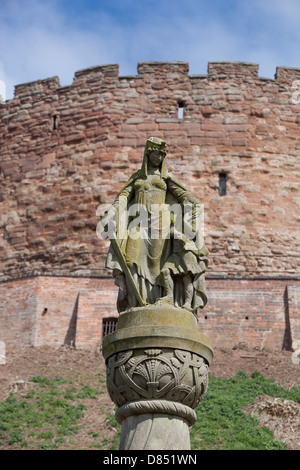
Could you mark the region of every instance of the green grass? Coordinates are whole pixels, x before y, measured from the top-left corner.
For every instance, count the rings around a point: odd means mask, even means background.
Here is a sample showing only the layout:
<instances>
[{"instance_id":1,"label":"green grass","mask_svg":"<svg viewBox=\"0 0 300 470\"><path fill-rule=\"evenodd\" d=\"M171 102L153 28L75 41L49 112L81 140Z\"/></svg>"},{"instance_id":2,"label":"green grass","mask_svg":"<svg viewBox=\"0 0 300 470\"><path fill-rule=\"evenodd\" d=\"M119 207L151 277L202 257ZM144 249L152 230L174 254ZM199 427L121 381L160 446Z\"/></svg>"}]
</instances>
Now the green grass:
<instances>
[{"instance_id":1,"label":"green grass","mask_svg":"<svg viewBox=\"0 0 300 470\"><path fill-rule=\"evenodd\" d=\"M191 445L192 449L212 450L216 449L231 450L283 450L287 448L285 444L274 439L273 432L265 427L259 427L259 419L244 412L242 408L253 403L258 396L266 395L300 402L300 387L295 387L291 390L287 390L275 384L272 379L267 379L257 371L250 378L241 370L236 376L230 379L210 377L208 390L202 402L196 409L197 420L191 431Z\"/></svg>"},{"instance_id":2,"label":"green grass","mask_svg":"<svg viewBox=\"0 0 300 470\"><path fill-rule=\"evenodd\" d=\"M59 448L65 441L65 437L78 433L80 427L77 421L84 416L85 406L79 400L86 397L96 398L97 390L89 386L83 386L79 389L73 386L65 387L71 383L59 377L52 379L45 377L31 377L28 381L38 384L38 389L30 390L21 400L12 394L5 401L0 403L0 447L5 444L21 448L54 449Z\"/></svg>"},{"instance_id":3,"label":"green grass","mask_svg":"<svg viewBox=\"0 0 300 470\"><path fill-rule=\"evenodd\" d=\"M210 376L208 390L201 404L196 408L197 420L191 430L191 450L210 450L214 449L235 450L281 450L287 448L284 443L275 440L272 431L265 427L260 427L258 418L248 415L242 408L253 403L258 396L267 395L300 402L300 387L293 387L290 391L276 384L272 379L267 379L257 371L250 378L241 370L235 377L229 379ZM43 449L76 448L76 437L83 426L79 424L86 410L85 405L80 401L85 398L94 399L101 392L82 381L76 384L58 377L51 379L44 377L32 377L28 380L36 384L25 396L18 398L12 394L4 401L0 403L0 447L27 449ZM89 428L87 433L91 440L87 442L86 447L97 449L117 449L120 437L120 426L116 421L113 413L108 416L108 424L117 430L113 440L102 439L98 429ZM104 409L99 406L99 413L103 413ZM103 382L103 377L99 376L99 382Z\"/></svg>"}]
</instances>

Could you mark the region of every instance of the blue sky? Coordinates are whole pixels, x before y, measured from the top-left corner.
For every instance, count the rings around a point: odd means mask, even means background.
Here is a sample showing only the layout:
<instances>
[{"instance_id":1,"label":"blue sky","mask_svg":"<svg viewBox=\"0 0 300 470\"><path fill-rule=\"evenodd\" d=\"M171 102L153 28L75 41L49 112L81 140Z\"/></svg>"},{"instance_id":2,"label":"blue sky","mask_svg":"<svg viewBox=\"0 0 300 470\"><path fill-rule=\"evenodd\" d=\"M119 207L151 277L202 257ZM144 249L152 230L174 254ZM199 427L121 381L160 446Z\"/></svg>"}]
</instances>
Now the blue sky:
<instances>
[{"instance_id":1,"label":"blue sky","mask_svg":"<svg viewBox=\"0 0 300 470\"><path fill-rule=\"evenodd\" d=\"M288 66L300 68L300 0L126 0L0 0L0 89L5 83L6 99L12 98L15 85L57 75L62 86L71 84L75 71L92 66L119 63L120 75L136 74L138 61L185 61L189 63L190 74L206 73L208 61L241 61L259 63L259 76L274 78L277 66Z\"/></svg>"}]
</instances>

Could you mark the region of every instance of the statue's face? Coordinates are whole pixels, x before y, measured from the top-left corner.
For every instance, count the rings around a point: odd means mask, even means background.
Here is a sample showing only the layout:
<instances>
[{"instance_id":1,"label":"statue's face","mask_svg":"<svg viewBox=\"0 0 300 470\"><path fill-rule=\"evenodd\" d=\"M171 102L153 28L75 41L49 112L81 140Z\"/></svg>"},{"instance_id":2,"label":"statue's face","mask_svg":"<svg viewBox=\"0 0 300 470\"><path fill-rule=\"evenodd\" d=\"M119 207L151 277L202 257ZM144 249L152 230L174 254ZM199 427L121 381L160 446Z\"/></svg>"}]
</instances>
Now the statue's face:
<instances>
[{"instance_id":1,"label":"statue's face","mask_svg":"<svg viewBox=\"0 0 300 470\"><path fill-rule=\"evenodd\" d=\"M164 155L158 150L152 150L149 155L148 157L150 164L154 167L159 167L162 162L164 158Z\"/></svg>"}]
</instances>

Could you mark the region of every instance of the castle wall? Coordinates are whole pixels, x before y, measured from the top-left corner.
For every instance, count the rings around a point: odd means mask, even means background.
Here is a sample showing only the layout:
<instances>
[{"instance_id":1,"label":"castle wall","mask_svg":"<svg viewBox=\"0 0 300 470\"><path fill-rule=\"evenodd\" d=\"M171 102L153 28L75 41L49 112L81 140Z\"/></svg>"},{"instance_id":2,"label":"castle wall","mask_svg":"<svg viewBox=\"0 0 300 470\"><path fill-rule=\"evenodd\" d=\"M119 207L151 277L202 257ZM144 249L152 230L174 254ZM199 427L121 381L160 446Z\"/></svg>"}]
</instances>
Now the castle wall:
<instances>
[{"instance_id":1,"label":"castle wall","mask_svg":"<svg viewBox=\"0 0 300 470\"><path fill-rule=\"evenodd\" d=\"M0 339L10 345L21 343L36 346L48 345L57 346L75 344L79 347L96 347L102 336L102 319L108 317L116 317L115 302L117 291L110 278L103 278L44 276L33 276L25 278L11 280L0 284Z\"/></svg>"},{"instance_id":2,"label":"castle wall","mask_svg":"<svg viewBox=\"0 0 300 470\"><path fill-rule=\"evenodd\" d=\"M300 282L281 279L226 279L222 282L218 279L209 279L208 286L209 303L205 309L199 313L199 330L203 329L208 336L214 339L214 343L219 347L231 347L240 343L253 347L273 349L291 349L293 342L300 338L300 322L299 309L295 310L295 303L300 297Z\"/></svg>"},{"instance_id":3,"label":"castle wall","mask_svg":"<svg viewBox=\"0 0 300 470\"><path fill-rule=\"evenodd\" d=\"M66 344L85 349L94 349L101 346L103 318L119 317L116 310L117 289L112 278L97 278L50 276L37 276L0 283L0 339L10 345L21 343L35 346L50 345L57 347ZM300 282L278 279L258 279L244 280L228 279L207 279L207 289L209 300L207 306L199 312L198 321L199 330L210 337L215 347L233 347L241 343L251 347L274 349L291 349L292 343L300 339L299 303L300 295Z\"/></svg>"},{"instance_id":4,"label":"castle wall","mask_svg":"<svg viewBox=\"0 0 300 470\"><path fill-rule=\"evenodd\" d=\"M37 303L36 294L36 279L24 279L24 280L8 282L0 284L0 339L8 344L34 344L34 335L36 315L36 307Z\"/></svg>"},{"instance_id":5,"label":"castle wall","mask_svg":"<svg viewBox=\"0 0 300 470\"><path fill-rule=\"evenodd\" d=\"M299 132L300 104L295 104L299 95L295 86L300 77L300 70L278 67L275 80L258 77L258 65L245 63L209 63L207 75L188 75L188 64L183 62L155 63L138 63L138 75L119 77L118 65L99 66L76 72L73 83L66 87L60 87L58 77L15 86L15 98L0 105L0 136L1 140L0 189L2 207L0 225L3 235L0 245L0 253L3 258L3 270L7 272L22 266L23 259L7 259L11 254L26 253L28 265L39 268L49 261L45 253L74 252L105 250L106 246L96 236L95 230L98 220L96 209L100 203L111 203L131 174L139 168L146 139L152 135L165 139L169 145L168 168L204 203L206 243L211 252L219 255L211 260L214 267L221 265L246 272L250 269L299 272L299 227L300 221L299 170L300 136ZM227 196L219 196L219 173L227 173ZM184 106L184 118L178 118L178 105ZM92 258L82 262L94 268ZM230 254L239 254L238 269L236 261ZM39 257L29 256L38 251Z\"/></svg>"},{"instance_id":6,"label":"castle wall","mask_svg":"<svg viewBox=\"0 0 300 470\"><path fill-rule=\"evenodd\" d=\"M140 167L145 143L151 135L167 140L169 148L167 163L169 170L203 202L205 213L205 241L210 253L209 305L200 313L199 324L217 344L230 346L242 341L261 347L281 347L300 337L299 324L300 222L300 99L299 89L300 69L278 67L274 79L259 77L257 64L226 62L209 63L207 75L190 75L186 62L141 62L136 75L121 77L117 65L98 66L76 72L72 85L61 87L57 76L15 86L15 98L0 105L0 272L1 280L26 273L82 272L103 273L103 255L108 244L96 236L97 208L100 204L111 203L130 175ZM102 317L113 311L111 297L117 295L108 278L33 276L0 283L0 332L6 341L40 345L47 341L54 345L75 340L78 345L96 344L100 337ZM226 174L226 196L219 195L219 174ZM183 117L177 113L183 107Z\"/></svg>"}]
</instances>

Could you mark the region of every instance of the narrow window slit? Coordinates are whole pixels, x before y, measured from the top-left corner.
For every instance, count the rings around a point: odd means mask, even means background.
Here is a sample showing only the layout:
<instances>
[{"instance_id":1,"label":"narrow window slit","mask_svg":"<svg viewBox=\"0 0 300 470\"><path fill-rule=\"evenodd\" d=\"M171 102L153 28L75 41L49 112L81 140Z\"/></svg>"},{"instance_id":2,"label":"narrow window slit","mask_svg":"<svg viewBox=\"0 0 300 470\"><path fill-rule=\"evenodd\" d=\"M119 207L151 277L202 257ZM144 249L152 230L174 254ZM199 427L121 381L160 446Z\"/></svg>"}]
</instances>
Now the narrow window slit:
<instances>
[{"instance_id":1,"label":"narrow window slit","mask_svg":"<svg viewBox=\"0 0 300 470\"><path fill-rule=\"evenodd\" d=\"M220 196L224 196L226 195L227 185L227 177L226 173L220 173L219 176L219 194Z\"/></svg>"},{"instance_id":2,"label":"narrow window slit","mask_svg":"<svg viewBox=\"0 0 300 470\"><path fill-rule=\"evenodd\" d=\"M52 130L56 130L57 128L57 115L53 115L52 118Z\"/></svg>"},{"instance_id":3,"label":"narrow window slit","mask_svg":"<svg viewBox=\"0 0 300 470\"><path fill-rule=\"evenodd\" d=\"M184 103L181 101L179 101L178 104L178 119L183 119L184 117Z\"/></svg>"}]
</instances>

